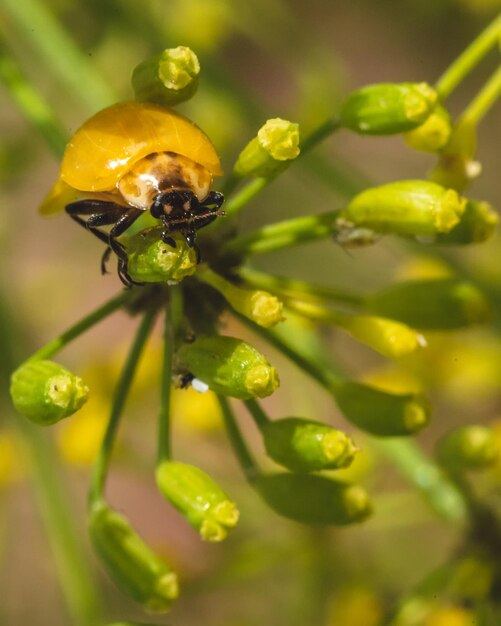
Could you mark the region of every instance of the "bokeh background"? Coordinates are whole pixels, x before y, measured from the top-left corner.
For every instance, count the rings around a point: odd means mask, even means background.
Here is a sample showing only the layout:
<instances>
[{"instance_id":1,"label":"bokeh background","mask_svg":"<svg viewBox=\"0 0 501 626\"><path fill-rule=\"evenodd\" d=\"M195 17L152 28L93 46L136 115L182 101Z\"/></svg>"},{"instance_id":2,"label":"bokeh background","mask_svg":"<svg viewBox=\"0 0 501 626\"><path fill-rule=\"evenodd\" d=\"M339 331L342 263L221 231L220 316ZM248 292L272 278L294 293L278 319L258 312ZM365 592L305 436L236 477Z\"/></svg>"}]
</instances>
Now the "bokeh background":
<instances>
[{"instance_id":1,"label":"bokeh background","mask_svg":"<svg viewBox=\"0 0 501 626\"><path fill-rule=\"evenodd\" d=\"M335 113L344 94L360 85L384 81L433 81L501 8L499 0L368 1L224 0L59 0L17 1L18 7L35 7L31 26L23 25L12 0L0 0L0 35L33 84L46 96L69 135L89 116L110 102L132 98L129 80L134 65L165 47L189 45L198 55L203 71L197 96L179 108L199 124L213 140L228 172L242 147L266 119L278 116L299 122L305 132ZM158 334L150 344L127 409L110 482L110 500L128 515L147 540L179 570L184 591L169 617L148 619L152 623L191 626L380 626L389 610L454 550L463 530L438 519L367 437L353 433L363 452L351 472L372 492L376 507L374 517L359 527L336 530L303 527L276 517L244 482L222 431L217 410L209 401L185 394L175 398L175 448L178 458L196 463L214 475L238 502L241 512L241 525L223 545L204 545L157 493L153 478L160 353ZM0 625L63 626L70 624L33 487L33 465L5 393L10 363L24 357L121 289L115 274L99 275L101 244L62 215L42 220L36 208L58 174L58 161L0 87L1 281L2 320L0 362L3 392L0 431ZM433 423L418 439L430 453L437 438L454 425L471 422L494 423L500 416L501 349L498 331L499 313L492 325L429 338L431 346L422 356L391 364L333 329L323 330L336 361L355 376L396 389L425 388L435 405ZM363 138L342 132L296 164L248 206L240 218L242 230L294 216L336 208L361 185L424 177L434 159L408 149L400 138ZM111 391L135 323L120 312L65 349L59 360L85 377L93 393L90 404L75 418L52 429L53 450L78 532L104 602L108 621L143 617L140 611L111 584L90 551L85 530L85 497L91 461L106 418ZM348 252L329 240L255 258L255 267L315 282L369 291L403 277L437 275L456 262L480 285L487 285L494 298L501 288L501 259L498 237L480 246L445 251L388 238L369 248ZM345 425L329 397L274 351L253 339L279 369L283 386L265 405L273 416L298 415ZM479 134L479 157L484 169L471 194L501 207L500 164L501 110L498 105L483 122ZM83 54L83 63L93 75L89 84L76 71L72 88L42 53L46 13L54 19ZM494 69L490 56L451 98L452 113L459 113ZM479 479L479 489L497 498L501 466ZM246 414L241 419L263 464L261 445ZM250 336L228 319L227 333Z\"/></svg>"}]
</instances>

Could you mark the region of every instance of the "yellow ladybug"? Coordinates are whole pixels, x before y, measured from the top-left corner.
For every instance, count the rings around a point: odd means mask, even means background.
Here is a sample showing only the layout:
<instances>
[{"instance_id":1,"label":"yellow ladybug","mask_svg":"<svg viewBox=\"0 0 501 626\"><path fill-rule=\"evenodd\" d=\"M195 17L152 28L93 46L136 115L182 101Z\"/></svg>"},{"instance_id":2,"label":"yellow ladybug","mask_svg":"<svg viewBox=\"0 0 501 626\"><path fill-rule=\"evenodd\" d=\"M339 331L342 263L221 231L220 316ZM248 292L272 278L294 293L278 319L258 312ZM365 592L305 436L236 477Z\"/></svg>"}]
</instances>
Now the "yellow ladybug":
<instances>
[{"instance_id":1,"label":"yellow ladybug","mask_svg":"<svg viewBox=\"0 0 501 626\"><path fill-rule=\"evenodd\" d=\"M86 228L108 245L103 257L102 270L111 250L117 254L119 261L119 276L127 286L133 282L127 272L127 251L117 240L145 210L162 223L161 238L165 243L176 246L170 234L177 231L183 234L189 246L196 248L196 231L212 222L221 213L222 193L210 191L213 177L222 174L219 158L210 140L194 123L172 110L155 104L142 102L125 102L113 105L99 112L84 123L68 143L63 158L59 179L40 207L41 214L50 214L62 208L78 223ZM100 229L111 225L108 233Z\"/></svg>"}]
</instances>

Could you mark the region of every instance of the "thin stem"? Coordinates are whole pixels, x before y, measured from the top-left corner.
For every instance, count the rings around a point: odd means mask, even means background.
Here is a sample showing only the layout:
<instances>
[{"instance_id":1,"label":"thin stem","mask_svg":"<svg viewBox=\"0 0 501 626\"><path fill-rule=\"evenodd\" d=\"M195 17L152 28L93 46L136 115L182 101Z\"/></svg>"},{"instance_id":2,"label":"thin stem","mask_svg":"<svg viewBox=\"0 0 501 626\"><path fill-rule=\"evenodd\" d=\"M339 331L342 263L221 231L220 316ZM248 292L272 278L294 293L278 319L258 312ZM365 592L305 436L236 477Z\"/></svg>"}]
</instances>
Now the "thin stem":
<instances>
[{"instance_id":1,"label":"thin stem","mask_svg":"<svg viewBox=\"0 0 501 626\"><path fill-rule=\"evenodd\" d=\"M257 401L253 399L249 399L244 402L248 409L257 427L261 430L271 421L268 415L264 411L261 406Z\"/></svg>"},{"instance_id":2,"label":"thin stem","mask_svg":"<svg viewBox=\"0 0 501 626\"><path fill-rule=\"evenodd\" d=\"M229 439L238 461L247 479L251 481L259 474L259 469L254 460L244 440L239 428L233 411L227 399L219 394L218 398L222 411L226 429Z\"/></svg>"},{"instance_id":3,"label":"thin stem","mask_svg":"<svg viewBox=\"0 0 501 626\"><path fill-rule=\"evenodd\" d=\"M244 187L229 199L224 206L225 215L229 218L235 215L271 182L271 178L258 177L258 178L252 179L245 184ZM236 180L231 186L236 186Z\"/></svg>"},{"instance_id":4,"label":"thin stem","mask_svg":"<svg viewBox=\"0 0 501 626\"><path fill-rule=\"evenodd\" d=\"M78 47L62 26L55 18L45 3L38 0L3 0L3 6L20 34L33 45L37 53L47 64L61 80L71 93L92 112L109 105L117 99L110 86L100 75L89 60Z\"/></svg>"},{"instance_id":5,"label":"thin stem","mask_svg":"<svg viewBox=\"0 0 501 626\"><path fill-rule=\"evenodd\" d=\"M59 336L42 347L31 356L28 360L34 360L49 359L57 353L64 347L79 336L124 305L131 296L132 290L124 290L124 291L85 317Z\"/></svg>"},{"instance_id":6,"label":"thin stem","mask_svg":"<svg viewBox=\"0 0 501 626\"><path fill-rule=\"evenodd\" d=\"M171 316L170 302L165 312L163 365L161 377L161 399L158 420L158 446L157 463L159 464L171 458L170 416L171 385L173 352L174 346L174 335Z\"/></svg>"},{"instance_id":7,"label":"thin stem","mask_svg":"<svg viewBox=\"0 0 501 626\"><path fill-rule=\"evenodd\" d=\"M337 131L341 128L341 124L339 118L330 118L321 124L315 129L307 135L300 145L301 149L301 155L304 155L321 142Z\"/></svg>"},{"instance_id":8,"label":"thin stem","mask_svg":"<svg viewBox=\"0 0 501 626\"><path fill-rule=\"evenodd\" d=\"M49 147L55 155L61 156L67 142L67 133L49 106L37 90L33 88L24 75L19 66L11 56L4 46L0 44L0 78L14 102L23 113L27 119L46 141Z\"/></svg>"},{"instance_id":9,"label":"thin stem","mask_svg":"<svg viewBox=\"0 0 501 626\"><path fill-rule=\"evenodd\" d=\"M229 240L223 247L223 252L245 256L252 254L260 254L285 248L301 243L331 236L335 231L338 211L330 211L317 215L300 217L264 226L253 233L242 235Z\"/></svg>"},{"instance_id":10,"label":"thin stem","mask_svg":"<svg viewBox=\"0 0 501 626\"><path fill-rule=\"evenodd\" d=\"M492 75L481 90L477 94L464 111L460 118L462 122L467 122L475 126L486 114L496 101L501 95L501 65Z\"/></svg>"},{"instance_id":11,"label":"thin stem","mask_svg":"<svg viewBox=\"0 0 501 626\"><path fill-rule=\"evenodd\" d=\"M359 306L363 304L363 297L353 292L335 287L329 287L311 284L308 282L281 276L272 275L245 266L238 269L238 275L246 283L256 288L267 290L276 293L304 299L316 300L321 299L349 305Z\"/></svg>"},{"instance_id":12,"label":"thin stem","mask_svg":"<svg viewBox=\"0 0 501 626\"><path fill-rule=\"evenodd\" d=\"M139 327L132 345L115 392L110 417L99 454L94 467L89 498L90 503L97 501L102 498L113 447L122 413L140 356L152 328L157 311L152 311L145 314Z\"/></svg>"},{"instance_id":13,"label":"thin stem","mask_svg":"<svg viewBox=\"0 0 501 626\"><path fill-rule=\"evenodd\" d=\"M499 14L489 25L457 58L445 71L437 81L435 87L442 101L446 99L467 75L470 71L474 69L492 47L494 47L498 41L501 34L501 14Z\"/></svg>"}]
</instances>

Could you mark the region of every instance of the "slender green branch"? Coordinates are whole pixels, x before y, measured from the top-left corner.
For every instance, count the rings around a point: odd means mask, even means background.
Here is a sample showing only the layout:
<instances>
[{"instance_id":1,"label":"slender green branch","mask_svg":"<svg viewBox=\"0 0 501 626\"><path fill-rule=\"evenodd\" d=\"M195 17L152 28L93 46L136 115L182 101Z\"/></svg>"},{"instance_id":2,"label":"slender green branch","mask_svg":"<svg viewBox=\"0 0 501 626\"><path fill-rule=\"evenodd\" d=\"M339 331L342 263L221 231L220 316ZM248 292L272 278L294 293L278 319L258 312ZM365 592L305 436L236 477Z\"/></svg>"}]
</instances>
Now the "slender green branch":
<instances>
[{"instance_id":1,"label":"slender green branch","mask_svg":"<svg viewBox=\"0 0 501 626\"><path fill-rule=\"evenodd\" d=\"M245 400L245 404L250 413L253 418L256 425L260 430L268 423L271 421L269 417L262 408L260 404L254 399Z\"/></svg>"},{"instance_id":2,"label":"slender green branch","mask_svg":"<svg viewBox=\"0 0 501 626\"><path fill-rule=\"evenodd\" d=\"M67 133L43 98L37 90L33 88L24 75L19 66L3 45L0 44L0 79L18 108L22 111L26 118L43 137L54 154L58 156L62 156L67 140Z\"/></svg>"},{"instance_id":3,"label":"slender green branch","mask_svg":"<svg viewBox=\"0 0 501 626\"><path fill-rule=\"evenodd\" d=\"M490 49L498 43L501 32L501 14L499 14L489 25L456 59L445 71L437 81L435 87L442 101L446 99L460 83L478 64L484 57Z\"/></svg>"},{"instance_id":4,"label":"slender green branch","mask_svg":"<svg viewBox=\"0 0 501 626\"><path fill-rule=\"evenodd\" d=\"M493 74L481 90L477 94L461 115L461 122L467 122L474 126L485 116L488 111L501 96L501 65Z\"/></svg>"},{"instance_id":5,"label":"slender green branch","mask_svg":"<svg viewBox=\"0 0 501 626\"><path fill-rule=\"evenodd\" d=\"M310 215L267 225L252 233L239 236L228 241L223 248L223 252L245 256L251 254L260 254L285 248L305 242L331 236L336 228L337 211L331 211L316 215Z\"/></svg>"},{"instance_id":6,"label":"slender green branch","mask_svg":"<svg viewBox=\"0 0 501 626\"><path fill-rule=\"evenodd\" d=\"M80 335L124 305L130 298L133 292L130 290L124 290L120 294L103 305L85 317L59 336L35 352L29 359L34 360L49 359L57 353L64 347Z\"/></svg>"},{"instance_id":7,"label":"slender green branch","mask_svg":"<svg viewBox=\"0 0 501 626\"><path fill-rule=\"evenodd\" d=\"M155 320L156 312L152 311L145 314L138 329L115 392L110 417L99 454L95 462L89 498L90 503L97 501L102 497L114 443L122 413L133 378L138 362Z\"/></svg>"},{"instance_id":8,"label":"slender green branch","mask_svg":"<svg viewBox=\"0 0 501 626\"><path fill-rule=\"evenodd\" d=\"M226 429L230 442L240 465L247 479L252 480L259 474L259 470L244 440L239 428L233 411L228 401L225 397L220 395L218 398L222 411Z\"/></svg>"},{"instance_id":9,"label":"slender green branch","mask_svg":"<svg viewBox=\"0 0 501 626\"><path fill-rule=\"evenodd\" d=\"M38 54L54 72L73 95L93 112L111 104L117 99L108 83L101 77L87 57L82 52L53 15L45 2L38 0L3 0L3 8L13 22L15 27L25 40L30 42Z\"/></svg>"},{"instance_id":10,"label":"slender green branch","mask_svg":"<svg viewBox=\"0 0 501 626\"><path fill-rule=\"evenodd\" d=\"M340 120L336 118L330 118L321 124L305 137L300 146L301 148L301 155L307 154L308 152L341 128Z\"/></svg>"},{"instance_id":11,"label":"slender green branch","mask_svg":"<svg viewBox=\"0 0 501 626\"><path fill-rule=\"evenodd\" d=\"M271 182L270 178L259 177L252 179L245 184L243 188L236 193L228 200L224 206L225 215L228 217L232 217L236 214L257 195ZM236 185L237 181L233 178L231 185L233 189Z\"/></svg>"},{"instance_id":12,"label":"slender green branch","mask_svg":"<svg viewBox=\"0 0 501 626\"><path fill-rule=\"evenodd\" d=\"M245 266L238 269L238 275L244 282L253 287L266 290L275 293L288 295L292 297L296 296L302 299L321 300L333 301L337 303L359 306L363 304L363 297L359 294L346 290L337 288L311 284L308 282L281 276L272 275Z\"/></svg>"}]
</instances>

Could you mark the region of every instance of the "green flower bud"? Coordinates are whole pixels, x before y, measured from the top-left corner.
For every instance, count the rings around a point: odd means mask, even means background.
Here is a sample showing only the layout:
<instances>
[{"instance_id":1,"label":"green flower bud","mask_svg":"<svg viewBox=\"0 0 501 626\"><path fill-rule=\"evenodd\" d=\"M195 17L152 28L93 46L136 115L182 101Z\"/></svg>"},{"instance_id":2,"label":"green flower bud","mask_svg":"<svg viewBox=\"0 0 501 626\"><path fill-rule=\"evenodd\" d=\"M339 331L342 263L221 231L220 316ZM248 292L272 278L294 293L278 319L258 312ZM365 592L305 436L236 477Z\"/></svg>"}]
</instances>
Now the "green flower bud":
<instances>
[{"instance_id":1,"label":"green flower bud","mask_svg":"<svg viewBox=\"0 0 501 626\"><path fill-rule=\"evenodd\" d=\"M283 303L275 296L265 291L248 289L237 287L208 268L201 267L196 275L202 280L219 291L231 306L235 310L262 327L269 328L284 320L283 311Z\"/></svg>"},{"instance_id":2,"label":"green flower bud","mask_svg":"<svg viewBox=\"0 0 501 626\"><path fill-rule=\"evenodd\" d=\"M238 523L239 513L235 504L229 500L227 496L212 478L195 466L173 461L164 461L158 467L156 473L156 481L161 492L201 535L202 539L213 542L217 542L226 538L229 529L233 528Z\"/></svg>"},{"instance_id":3,"label":"green flower bud","mask_svg":"<svg viewBox=\"0 0 501 626\"><path fill-rule=\"evenodd\" d=\"M443 148L448 142L451 135L452 128L450 115L445 107L438 105L430 114L423 124L405 134L404 139L409 146L419 151L432 152L436 152Z\"/></svg>"},{"instance_id":4,"label":"green flower bud","mask_svg":"<svg viewBox=\"0 0 501 626\"><path fill-rule=\"evenodd\" d=\"M485 241L492 237L499 222L499 217L497 213L488 202L468 200L466 206L465 211L461 218L460 222L449 232L440 234L434 239L434 243L438 243L448 245L462 245L474 243L480 243Z\"/></svg>"},{"instance_id":5,"label":"green flower bud","mask_svg":"<svg viewBox=\"0 0 501 626\"><path fill-rule=\"evenodd\" d=\"M250 141L240 154L234 168L234 173L238 176L252 176L256 177L269 176L282 170L288 166L288 162L296 158L300 154L299 141L299 124L278 118L274 118L267 121L259 130L256 137Z\"/></svg>"},{"instance_id":6,"label":"green flower bud","mask_svg":"<svg viewBox=\"0 0 501 626\"><path fill-rule=\"evenodd\" d=\"M277 463L294 472L313 472L328 469L344 468L350 465L357 450L352 441L345 433L320 422L292 417L267 422L262 425L261 430L266 450L269 457Z\"/></svg>"},{"instance_id":7,"label":"green flower bud","mask_svg":"<svg viewBox=\"0 0 501 626\"><path fill-rule=\"evenodd\" d=\"M176 233L172 237L176 244L176 248L164 242L159 238L159 229L153 229L146 234L140 233L130 238L126 246L128 254L128 272L131 278L139 283L162 282L174 284L193 274L197 267L197 255L194 247L189 247L184 237Z\"/></svg>"},{"instance_id":8,"label":"green flower bud","mask_svg":"<svg viewBox=\"0 0 501 626\"><path fill-rule=\"evenodd\" d=\"M171 569L142 539L131 526L125 517L119 514L102 501L92 503L89 515L89 525L90 535L94 548L106 567L110 576L122 590L140 604L148 611L161 613L169 610L172 603L178 596L178 587L177 576Z\"/></svg>"},{"instance_id":9,"label":"green flower bud","mask_svg":"<svg viewBox=\"0 0 501 626\"><path fill-rule=\"evenodd\" d=\"M411 130L422 124L430 114L437 101L437 94L427 83L382 83L367 86L350 94L341 106L340 117L342 126L361 134L376 135L388 135L400 133Z\"/></svg>"},{"instance_id":10,"label":"green flower bud","mask_svg":"<svg viewBox=\"0 0 501 626\"><path fill-rule=\"evenodd\" d=\"M255 397L266 397L275 391L279 385L278 373L258 351L247 343L235 338L223 336L206 336L198 338L192 343L182 345L177 354L177 361L178 369L186 371L208 384L210 389L220 394L241 399L247 399Z\"/></svg>"},{"instance_id":11,"label":"green flower bud","mask_svg":"<svg viewBox=\"0 0 501 626\"><path fill-rule=\"evenodd\" d=\"M12 374L10 392L16 410L34 422L41 425L49 425L71 415L81 408L88 398L88 388L80 378L55 362L44 360L28 361L22 365Z\"/></svg>"},{"instance_id":12,"label":"green flower bud","mask_svg":"<svg viewBox=\"0 0 501 626\"><path fill-rule=\"evenodd\" d=\"M484 322L490 317L490 307L484 295L472 283L454 278L443 278L441 279L405 281L389 287L368 297L365 303L365 308L369 313L395 319L415 327L425 329L454 329Z\"/></svg>"},{"instance_id":13,"label":"green flower bud","mask_svg":"<svg viewBox=\"0 0 501 626\"><path fill-rule=\"evenodd\" d=\"M485 469L491 466L497 461L499 453L499 447L493 432L490 428L479 425L467 425L453 430L448 433L439 441L437 449L439 459L442 464L452 469L463 470L478 470Z\"/></svg>"},{"instance_id":14,"label":"green flower bud","mask_svg":"<svg viewBox=\"0 0 501 626\"><path fill-rule=\"evenodd\" d=\"M340 212L341 226L347 221L354 227L368 228L376 232L404 235L427 236L450 231L459 221L464 211L466 200L458 196L457 192L428 181L414 180L416 181L400 181L365 190L353 198L345 209Z\"/></svg>"},{"instance_id":15,"label":"green flower bud","mask_svg":"<svg viewBox=\"0 0 501 626\"><path fill-rule=\"evenodd\" d=\"M426 426L429 420L429 406L423 397L413 394L393 394L359 383L347 380L337 382L332 387L332 393L340 410L348 420L359 428L376 436L404 436L414 434Z\"/></svg>"},{"instance_id":16,"label":"green flower bud","mask_svg":"<svg viewBox=\"0 0 501 626\"><path fill-rule=\"evenodd\" d=\"M149 102L153 102L167 106L172 106L185 101L192 97L197 90L200 65L197 56L190 48L183 46L167 49L161 53L147 60L135 67L131 80L136 99Z\"/></svg>"},{"instance_id":17,"label":"green flower bud","mask_svg":"<svg viewBox=\"0 0 501 626\"><path fill-rule=\"evenodd\" d=\"M313 524L346 525L363 521L372 513L372 507L367 492L360 486L332 480L322 476L306 474L277 473L277 474L260 475L254 480L253 484L261 496L272 509L280 515L301 523Z\"/></svg>"}]
</instances>

